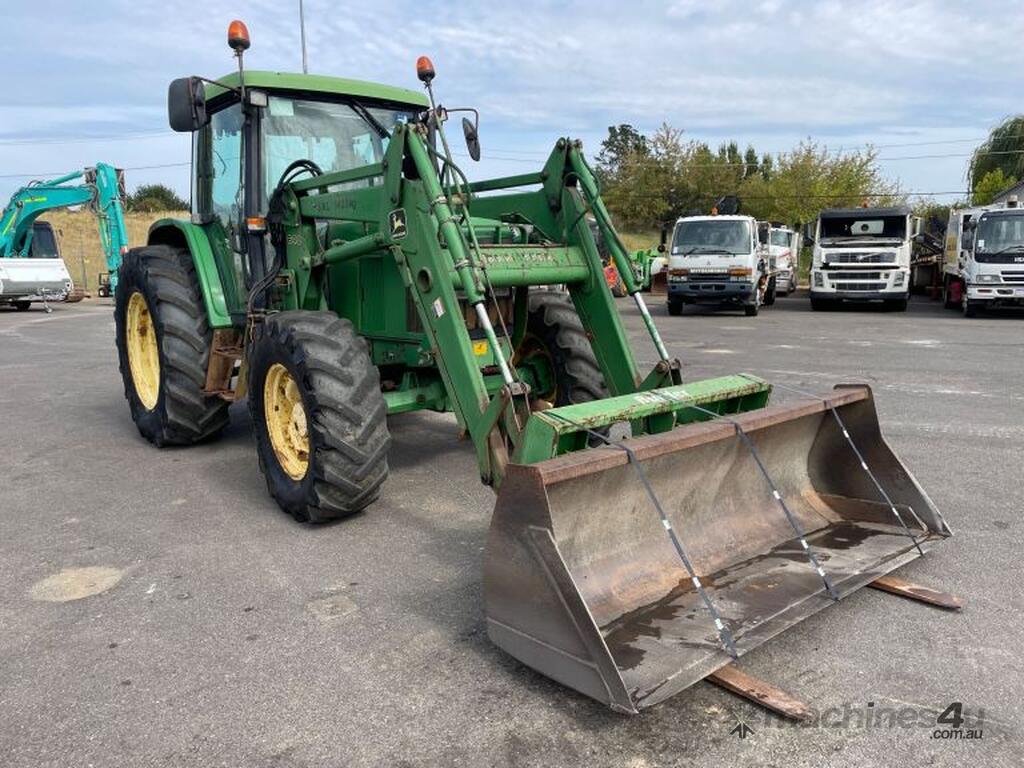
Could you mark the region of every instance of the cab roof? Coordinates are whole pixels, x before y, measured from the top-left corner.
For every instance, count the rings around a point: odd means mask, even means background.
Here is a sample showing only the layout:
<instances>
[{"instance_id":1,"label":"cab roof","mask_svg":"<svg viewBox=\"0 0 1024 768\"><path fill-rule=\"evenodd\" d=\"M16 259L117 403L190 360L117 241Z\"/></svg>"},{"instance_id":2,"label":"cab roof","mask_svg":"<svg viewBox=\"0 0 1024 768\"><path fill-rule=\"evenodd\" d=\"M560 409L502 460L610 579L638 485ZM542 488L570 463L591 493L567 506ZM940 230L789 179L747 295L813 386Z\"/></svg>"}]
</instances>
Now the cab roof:
<instances>
[{"instance_id":1,"label":"cab roof","mask_svg":"<svg viewBox=\"0 0 1024 768\"><path fill-rule=\"evenodd\" d=\"M424 93L409 89L358 80L319 75L251 70L245 70L245 87L269 90L303 91L398 103L419 108L429 108L429 101ZM214 84L205 83L206 95L209 99L225 93L225 89ZM226 86L237 87L239 83L239 74L235 72L218 79Z\"/></svg>"},{"instance_id":2,"label":"cab roof","mask_svg":"<svg viewBox=\"0 0 1024 768\"><path fill-rule=\"evenodd\" d=\"M895 207L881 207L867 208L863 207L851 208L840 208L828 209L821 211L820 218L824 219L833 218L847 218L855 216L874 216L878 217L893 216L903 216L910 215L912 212L910 208L906 206L897 206Z\"/></svg>"},{"instance_id":3,"label":"cab roof","mask_svg":"<svg viewBox=\"0 0 1024 768\"><path fill-rule=\"evenodd\" d=\"M750 221L754 219L751 216L742 214L720 215L712 215L704 215L682 216L677 219L677 223L685 221L715 221L719 220L732 221L742 220L743 221Z\"/></svg>"}]
</instances>

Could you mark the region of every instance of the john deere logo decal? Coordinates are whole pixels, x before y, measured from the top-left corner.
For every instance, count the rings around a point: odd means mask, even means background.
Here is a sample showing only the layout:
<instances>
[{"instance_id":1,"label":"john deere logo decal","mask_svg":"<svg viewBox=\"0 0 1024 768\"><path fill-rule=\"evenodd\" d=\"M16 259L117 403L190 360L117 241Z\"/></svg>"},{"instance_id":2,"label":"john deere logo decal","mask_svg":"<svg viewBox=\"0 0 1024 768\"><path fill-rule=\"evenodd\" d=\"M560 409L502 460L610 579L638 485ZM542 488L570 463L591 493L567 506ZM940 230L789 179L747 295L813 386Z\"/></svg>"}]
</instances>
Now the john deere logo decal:
<instances>
[{"instance_id":1,"label":"john deere logo decal","mask_svg":"<svg viewBox=\"0 0 1024 768\"><path fill-rule=\"evenodd\" d=\"M405 237L407 232L406 214L403 207L390 212L389 217L389 223L390 237L394 240L399 240Z\"/></svg>"}]
</instances>

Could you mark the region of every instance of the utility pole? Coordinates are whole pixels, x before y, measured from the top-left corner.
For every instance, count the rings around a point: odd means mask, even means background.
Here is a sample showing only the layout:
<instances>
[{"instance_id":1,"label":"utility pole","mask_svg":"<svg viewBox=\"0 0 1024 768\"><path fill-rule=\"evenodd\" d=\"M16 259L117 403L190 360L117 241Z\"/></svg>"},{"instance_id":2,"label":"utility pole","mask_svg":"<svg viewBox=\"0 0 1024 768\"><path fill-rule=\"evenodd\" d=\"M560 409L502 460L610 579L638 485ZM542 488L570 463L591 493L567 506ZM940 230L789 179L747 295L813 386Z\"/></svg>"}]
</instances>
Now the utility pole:
<instances>
[{"instance_id":1,"label":"utility pole","mask_svg":"<svg viewBox=\"0 0 1024 768\"><path fill-rule=\"evenodd\" d=\"M300 31L302 55L302 70L304 74L308 72L308 62L306 44L306 39L304 19L304 13L303 0L299 0L299 9Z\"/></svg>"}]
</instances>

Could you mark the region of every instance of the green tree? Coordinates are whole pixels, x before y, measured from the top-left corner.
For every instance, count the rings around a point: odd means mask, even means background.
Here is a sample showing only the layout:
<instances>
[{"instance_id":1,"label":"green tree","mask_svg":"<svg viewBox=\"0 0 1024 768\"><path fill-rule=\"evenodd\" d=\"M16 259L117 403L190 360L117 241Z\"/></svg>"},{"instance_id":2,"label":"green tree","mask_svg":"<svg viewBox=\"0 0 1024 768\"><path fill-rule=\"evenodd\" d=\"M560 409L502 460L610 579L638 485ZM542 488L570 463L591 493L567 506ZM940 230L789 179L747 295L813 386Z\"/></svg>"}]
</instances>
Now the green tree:
<instances>
[{"instance_id":1,"label":"green tree","mask_svg":"<svg viewBox=\"0 0 1024 768\"><path fill-rule=\"evenodd\" d=\"M1019 179L1024 178L1024 114L1008 118L992 129L987 140L974 151L968 167L968 180L972 191L976 192L979 184L991 172L997 169L1001 169L1005 177Z\"/></svg>"},{"instance_id":2,"label":"green tree","mask_svg":"<svg viewBox=\"0 0 1024 768\"><path fill-rule=\"evenodd\" d=\"M137 187L134 193L130 194L127 201L129 210L144 212L175 211L184 211L190 208L189 203L181 198L170 188L161 184L148 184Z\"/></svg>"},{"instance_id":3,"label":"green tree","mask_svg":"<svg viewBox=\"0 0 1024 768\"><path fill-rule=\"evenodd\" d=\"M972 201L973 205L986 205L992 202L996 195L1017 183L1018 179L1014 176L1006 176L1002 168L998 167L989 171L973 186Z\"/></svg>"},{"instance_id":4,"label":"green tree","mask_svg":"<svg viewBox=\"0 0 1024 768\"><path fill-rule=\"evenodd\" d=\"M759 172L759 165L758 156L753 146L748 145L744 157L744 178L749 177Z\"/></svg>"},{"instance_id":5,"label":"green tree","mask_svg":"<svg viewBox=\"0 0 1024 768\"><path fill-rule=\"evenodd\" d=\"M617 126L608 126L608 137L602 142L601 147L595 158L596 163L595 171L602 184L614 183L615 178L624 163L631 160L635 156L645 156L649 154L650 149L647 138L633 126L629 124L621 124Z\"/></svg>"}]
</instances>

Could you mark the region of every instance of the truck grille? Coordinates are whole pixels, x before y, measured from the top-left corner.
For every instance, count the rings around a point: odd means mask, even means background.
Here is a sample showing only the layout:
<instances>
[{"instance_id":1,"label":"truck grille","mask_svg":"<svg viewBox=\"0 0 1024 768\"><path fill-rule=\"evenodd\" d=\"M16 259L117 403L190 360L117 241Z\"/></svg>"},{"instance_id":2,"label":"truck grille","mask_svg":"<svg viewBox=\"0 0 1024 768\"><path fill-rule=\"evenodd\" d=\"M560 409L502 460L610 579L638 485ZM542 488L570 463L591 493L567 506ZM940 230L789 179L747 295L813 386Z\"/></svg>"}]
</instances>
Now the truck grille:
<instances>
[{"instance_id":1,"label":"truck grille","mask_svg":"<svg viewBox=\"0 0 1024 768\"><path fill-rule=\"evenodd\" d=\"M882 273L878 272L842 271L837 272L827 272L828 277L834 281L841 280L879 281L883 279Z\"/></svg>"},{"instance_id":2,"label":"truck grille","mask_svg":"<svg viewBox=\"0 0 1024 768\"><path fill-rule=\"evenodd\" d=\"M1005 283L1020 284L1024 284L1024 270L1005 270L1001 272L1002 278Z\"/></svg>"},{"instance_id":3,"label":"truck grille","mask_svg":"<svg viewBox=\"0 0 1024 768\"><path fill-rule=\"evenodd\" d=\"M888 252L856 252L830 253L827 258L829 263L848 264L871 264L894 263L895 254Z\"/></svg>"},{"instance_id":4,"label":"truck grille","mask_svg":"<svg viewBox=\"0 0 1024 768\"><path fill-rule=\"evenodd\" d=\"M727 273L695 273L691 272L689 276L689 282L728 282L730 278Z\"/></svg>"},{"instance_id":5,"label":"truck grille","mask_svg":"<svg viewBox=\"0 0 1024 768\"><path fill-rule=\"evenodd\" d=\"M879 291L886 288L886 282L836 282L835 289L842 291Z\"/></svg>"}]
</instances>

